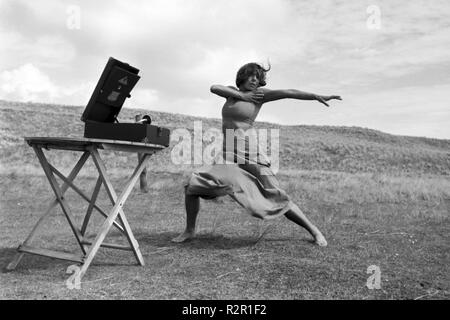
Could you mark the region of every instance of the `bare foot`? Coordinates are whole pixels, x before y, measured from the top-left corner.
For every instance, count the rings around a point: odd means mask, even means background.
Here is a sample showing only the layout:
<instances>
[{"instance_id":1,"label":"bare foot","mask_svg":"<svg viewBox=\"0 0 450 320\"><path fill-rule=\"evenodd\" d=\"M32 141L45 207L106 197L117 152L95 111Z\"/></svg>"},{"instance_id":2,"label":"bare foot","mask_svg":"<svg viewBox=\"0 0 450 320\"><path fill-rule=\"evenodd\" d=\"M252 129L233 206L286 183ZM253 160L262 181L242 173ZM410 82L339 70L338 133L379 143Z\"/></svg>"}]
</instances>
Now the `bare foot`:
<instances>
[{"instance_id":1,"label":"bare foot","mask_svg":"<svg viewBox=\"0 0 450 320\"><path fill-rule=\"evenodd\" d=\"M315 240L314 238L314 243L322 247L323 247L327 246L327 242L324 236L320 233L314 236Z\"/></svg>"},{"instance_id":2,"label":"bare foot","mask_svg":"<svg viewBox=\"0 0 450 320\"><path fill-rule=\"evenodd\" d=\"M170 241L177 243L181 243L193 238L194 237L194 233L192 232L186 232L186 231L184 232L175 238Z\"/></svg>"}]
</instances>

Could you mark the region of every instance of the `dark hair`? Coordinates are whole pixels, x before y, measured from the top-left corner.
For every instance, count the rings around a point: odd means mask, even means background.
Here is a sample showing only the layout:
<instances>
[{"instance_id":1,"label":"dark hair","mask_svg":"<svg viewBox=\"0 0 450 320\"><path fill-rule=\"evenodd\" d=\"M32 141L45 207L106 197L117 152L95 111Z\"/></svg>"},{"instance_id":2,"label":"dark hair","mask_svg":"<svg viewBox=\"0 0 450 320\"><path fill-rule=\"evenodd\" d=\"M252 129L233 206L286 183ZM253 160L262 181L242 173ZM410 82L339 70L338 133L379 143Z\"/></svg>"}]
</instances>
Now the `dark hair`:
<instances>
[{"instance_id":1,"label":"dark hair","mask_svg":"<svg viewBox=\"0 0 450 320\"><path fill-rule=\"evenodd\" d=\"M261 87L266 85L266 74L271 68L270 63L268 69L266 69L259 64L257 63L248 63L243 66L238 70L236 78L236 85L238 88L251 76L255 74L256 74L257 77L259 81L259 83Z\"/></svg>"}]
</instances>

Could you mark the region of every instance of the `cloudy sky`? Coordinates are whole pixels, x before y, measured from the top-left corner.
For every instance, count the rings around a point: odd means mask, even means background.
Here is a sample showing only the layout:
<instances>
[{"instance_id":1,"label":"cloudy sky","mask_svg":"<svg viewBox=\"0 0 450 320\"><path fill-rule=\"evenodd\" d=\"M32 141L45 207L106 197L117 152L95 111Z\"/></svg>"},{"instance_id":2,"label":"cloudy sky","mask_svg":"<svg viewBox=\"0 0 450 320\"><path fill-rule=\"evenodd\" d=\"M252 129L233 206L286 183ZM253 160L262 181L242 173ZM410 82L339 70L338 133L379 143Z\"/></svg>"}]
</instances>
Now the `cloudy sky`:
<instances>
[{"instance_id":1,"label":"cloudy sky","mask_svg":"<svg viewBox=\"0 0 450 320\"><path fill-rule=\"evenodd\" d=\"M107 60L111 56L137 67L142 77L125 106L178 113L220 118L223 99L210 93L209 89L212 84L234 85L236 70L247 62L271 63L272 69L268 74L268 89L293 88L320 94L339 94L345 101L333 101L331 109L312 101L282 100L264 105L258 120L294 125L329 125L366 127L396 134L450 139L450 0L387 0L315 1L285 0L145 0L58 1L54 0L0 0L0 100L48 102L85 106Z\"/></svg>"}]
</instances>

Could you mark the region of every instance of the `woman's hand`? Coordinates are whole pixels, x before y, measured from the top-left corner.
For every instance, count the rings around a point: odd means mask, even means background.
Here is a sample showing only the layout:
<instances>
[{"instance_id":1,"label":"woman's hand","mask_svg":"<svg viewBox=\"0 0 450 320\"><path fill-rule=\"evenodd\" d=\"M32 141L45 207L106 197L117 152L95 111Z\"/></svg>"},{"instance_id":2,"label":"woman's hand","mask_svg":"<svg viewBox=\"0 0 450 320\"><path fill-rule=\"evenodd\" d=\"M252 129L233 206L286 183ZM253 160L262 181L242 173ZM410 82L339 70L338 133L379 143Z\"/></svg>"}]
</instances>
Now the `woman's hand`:
<instances>
[{"instance_id":1,"label":"woman's hand","mask_svg":"<svg viewBox=\"0 0 450 320\"><path fill-rule=\"evenodd\" d=\"M326 106L329 107L329 105L325 102L334 99L338 100L342 100L343 99L339 96L334 95L330 96L326 96L316 95L316 100L320 102Z\"/></svg>"},{"instance_id":2,"label":"woman's hand","mask_svg":"<svg viewBox=\"0 0 450 320\"><path fill-rule=\"evenodd\" d=\"M264 96L264 93L260 91L250 91L246 92L240 92L240 99L244 101L251 102L257 104L262 104Z\"/></svg>"},{"instance_id":3,"label":"woman's hand","mask_svg":"<svg viewBox=\"0 0 450 320\"><path fill-rule=\"evenodd\" d=\"M262 90L258 90L250 91L246 92L240 91L236 88L232 86L212 85L210 89L211 92L227 99L231 98L240 100L250 102L257 104L263 104L264 93Z\"/></svg>"}]
</instances>

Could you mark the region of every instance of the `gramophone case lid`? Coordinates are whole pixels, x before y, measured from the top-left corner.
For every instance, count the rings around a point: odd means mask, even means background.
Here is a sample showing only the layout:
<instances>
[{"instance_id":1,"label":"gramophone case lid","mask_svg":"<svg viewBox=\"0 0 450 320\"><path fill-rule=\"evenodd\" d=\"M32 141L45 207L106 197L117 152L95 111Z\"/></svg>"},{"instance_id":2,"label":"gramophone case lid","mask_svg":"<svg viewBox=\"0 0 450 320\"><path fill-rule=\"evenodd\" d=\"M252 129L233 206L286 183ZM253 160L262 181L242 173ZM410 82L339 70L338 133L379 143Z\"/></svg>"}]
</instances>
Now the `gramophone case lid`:
<instances>
[{"instance_id":1,"label":"gramophone case lid","mask_svg":"<svg viewBox=\"0 0 450 320\"><path fill-rule=\"evenodd\" d=\"M111 123L115 121L126 99L130 97L130 93L140 78L138 74L139 70L125 63L110 57L104 69L92 95L81 117L81 121L91 121Z\"/></svg>"}]
</instances>

